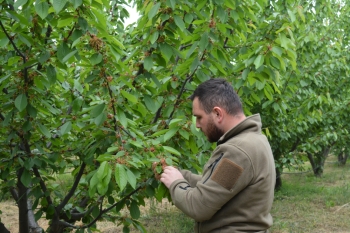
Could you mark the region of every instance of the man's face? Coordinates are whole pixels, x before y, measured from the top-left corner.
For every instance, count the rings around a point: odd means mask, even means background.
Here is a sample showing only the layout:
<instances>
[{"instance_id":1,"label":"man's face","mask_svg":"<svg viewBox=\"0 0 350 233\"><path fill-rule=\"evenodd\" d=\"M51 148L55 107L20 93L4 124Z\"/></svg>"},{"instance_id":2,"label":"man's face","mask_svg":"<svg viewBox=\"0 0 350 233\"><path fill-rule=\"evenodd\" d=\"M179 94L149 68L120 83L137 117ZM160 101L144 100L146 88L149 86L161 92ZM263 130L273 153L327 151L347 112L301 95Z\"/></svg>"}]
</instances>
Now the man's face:
<instances>
[{"instance_id":1,"label":"man's face","mask_svg":"<svg viewBox=\"0 0 350 233\"><path fill-rule=\"evenodd\" d=\"M215 114L214 112L207 114L201 106L199 102L197 96L193 101L193 110L192 108L193 114L196 118L196 127L201 129L201 130L206 136L209 142L217 142L224 133L222 130L217 127L214 120Z\"/></svg>"}]
</instances>

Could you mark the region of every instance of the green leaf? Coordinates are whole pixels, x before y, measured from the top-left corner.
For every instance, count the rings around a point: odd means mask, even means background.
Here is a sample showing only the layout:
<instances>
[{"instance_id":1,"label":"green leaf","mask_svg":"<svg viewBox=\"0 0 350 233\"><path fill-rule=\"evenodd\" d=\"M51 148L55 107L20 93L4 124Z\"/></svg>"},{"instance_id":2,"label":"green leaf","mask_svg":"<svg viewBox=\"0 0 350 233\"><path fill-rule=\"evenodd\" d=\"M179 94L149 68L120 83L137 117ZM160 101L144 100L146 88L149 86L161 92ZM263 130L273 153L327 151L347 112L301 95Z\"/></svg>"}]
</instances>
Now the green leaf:
<instances>
[{"instance_id":1,"label":"green leaf","mask_svg":"<svg viewBox=\"0 0 350 233\"><path fill-rule=\"evenodd\" d=\"M53 85L56 81L57 76L55 67L53 67L50 63L49 67L48 65L46 69L47 73L47 77L50 84L51 85Z\"/></svg>"},{"instance_id":2,"label":"green leaf","mask_svg":"<svg viewBox=\"0 0 350 233\"><path fill-rule=\"evenodd\" d=\"M25 187L29 187L31 184L31 176L30 172L26 169L24 169L20 179L23 184Z\"/></svg>"},{"instance_id":3,"label":"green leaf","mask_svg":"<svg viewBox=\"0 0 350 233\"><path fill-rule=\"evenodd\" d=\"M153 66L153 60L151 56L149 56L145 58L144 61L144 68L148 71L150 71Z\"/></svg>"},{"instance_id":4,"label":"green leaf","mask_svg":"<svg viewBox=\"0 0 350 233\"><path fill-rule=\"evenodd\" d=\"M42 2L39 0L37 0L35 4L35 10L38 15L43 19L45 19L47 16L49 12L49 4L46 2Z\"/></svg>"},{"instance_id":5,"label":"green leaf","mask_svg":"<svg viewBox=\"0 0 350 233\"><path fill-rule=\"evenodd\" d=\"M180 156L182 154L180 152L173 148L168 146L162 146L164 150L176 155Z\"/></svg>"},{"instance_id":6,"label":"green leaf","mask_svg":"<svg viewBox=\"0 0 350 233\"><path fill-rule=\"evenodd\" d=\"M267 88L262 89L264 90L264 93L266 97L270 100L273 100L273 98L271 94L268 90Z\"/></svg>"},{"instance_id":7,"label":"green leaf","mask_svg":"<svg viewBox=\"0 0 350 233\"><path fill-rule=\"evenodd\" d=\"M84 89L82 85L80 84L79 80L75 79L74 82L74 87L78 92L83 93Z\"/></svg>"},{"instance_id":8,"label":"green leaf","mask_svg":"<svg viewBox=\"0 0 350 233\"><path fill-rule=\"evenodd\" d=\"M158 38L159 37L159 33L160 32L156 31L152 33L149 39L152 45L153 44L154 44Z\"/></svg>"},{"instance_id":9,"label":"green leaf","mask_svg":"<svg viewBox=\"0 0 350 233\"><path fill-rule=\"evenodd\" d=\"M97 184L97 190L100 195L105 195L108 190L108 188L111 178L112 171L108 163L107 164L105 168L105 172L107 173L105 177L102 180L102 181Z\"/></svg>"},{"instance_id":10,"label":"green leaf","mask_svg":"<svg viewBox=\"0 0 350 233\"><path fill-rule=\"evenodd\" d=\"M102 180L106 175L107 177L108 171L108 169L109 165L107 161L103 161L105 162L102 162L96 173L97 175L98 180L102 181Z\"/></svg>"},{"instance_id":11,"label":"green leaf","mask_svg":"<svg viewBox=\"0 0 350 233\"><path fill-rule=\"evenodd\" d=\"M279 47L275 46L272 48L272 52L273 52L279 56L282 56L283 50Z\"/></svg>"},{"instance_id":12,"label":"green leaf","mask_svg":"<svg viewBox=\"0 0 350 233\"><path fill-rule=\"evenodd\" d=\"M50 57L50 52L48 51L43 51L40 55L38 59L38 61L42 64L47 61Z\"/></svg>"},{"instance_id":13,"label":"green leaf","mask_svg":"<svg viewBox=\"0 0 350 233\"><path fill-rule=\"evenodd\" d=\"M296 18L294 14L291 10L288 9L287 12L291 20L291 22L293 22L297 19Z\"/></svg>"},{"instance_id":14,"label":"green leaf","mask_svg":"<svg viewBox=\"0 0 350 233\"><path fill-rule=\"evenodd\" d=\"M62 63L64 63L70 59L72 57L79 51L77 50L75 50L69 53L62 59Z\"/></svg>"},{"instance_id":15,"label":"green leaf","mask_svg":"<svg viewBox=\"0 0 350 233\"><path fill-rule=\"evenodd\" d=\"M161 202L163 198L164 198L166 193L167 193L168 189L163 183L161 183L156 191L155 197L158 202Z\"/></svg>"},{"instance_id":16,"label":"green leaf","mask_svg":"<svg viewBox=\"0 0 350 233\"><path fill-rule=\"evenodd\" d=\"M198 57L195 57L195 58L192 63L190 67L190 72L193 73L198 67L201 63L200 62Z\"/></svg>"},{"instance_id":17,"label":"green leaf","mask_svg":"<svg viewBox=\"0 0 350 233\"><path fill-rule=\"evenodd\" d=\"M28 104L26 95L24 94L20 94L20 96L19 94L15 100L15 107L21 112L26 108L27 104Z\"/></svg>"},{"instance_id":18,"label":"green leaf","mask_svg":"<svg viewBox=\"0 0 350 233\"><path fill-rule=\"evenodd\" d=\"M118 119L122 125L122 126L127 127L128 123L126 116L124 112L124 109L118 107L117 110L117 115Z\"/></svg>"},{"instance_id":19,"label":"green leaf","mask_svg":"<svg viewBox=\"0 0 350 233\"><path fill-rule=\"evenodd\" d=\"M103 103L98 105L97 105L92 109L90 113L92 115L90 116L94 118L100 115L102 112L103 114L103 112L105 108L105 104Z\"/></svg>"},{"instance_id":20,"label":"green leaf","mask_svg":"<svg viewBox=\"0 0 350 233\"><path fill-rule=\"evenodd\" d=\"M123 90L121 90L121 94L127 99L131 102L133 103L137 103L137 97L136 97L133 95L132 95L129 93Z\"/></svg>"},{"instance_id":21,"label":"green leaf","mask_svg":"<svg viewBox=\"0 0 350 233\"><path fill-rule=\"evenodd\" d=\"M74 8L75 9L80 6L82 5L83 1L84 0L72 0L72 1Z\"/></svg>"},{"instance_id":22,"label":"green leaf","mask_svg":"<svg viewBox=\"0 0 350 233\"><path fill-rule=\"evenodd\" d=\"M185 22L189 24L192 23L193 19L193 14L189 13L187 13L184 18Z\"/></svg>"},{"instance_id":23,"label":"green leaf","mask_svg":"<svg viewBox=\"0 0 350 233\"><path fill-rule=\"evenodd\" d=\"M127 179L130 184L132 187L133 188L135 189L136 187L137 181L136 177L132 171L128 169L127 168L126 174L127 172Z\"/></svg>"},{"instance_id":24,"label":"green leaf","mask_svg":"<svg viewBox=\"0 0 350 233\"><path fill-rule=\"evenodd\" d=\"M180 128L173 128L169 130L164 136L164 142L168 141L168 140L174 136L179 129Z\"/></svg>"},{"instance_id":25,"label":"green leaf","mask_svg":"<svg viewBox=\"0 0 350 233\"><path fill-rule=\"evenodd\" d=\"M146 106L151 113L155 113L157 111L157 107L154 99L147 95L144 96L144 101Z\"/></svg>"},{"instance_id":26,"label":"green leaf","mask_svg":"<svg viewBox=\"0 0 350 233\"><path fill-rule=\"evenodd\" d=\"M61 135L68 134L66 133L70 132L71 128L72 128L72 124L71 121L66 122L64 125L61 126L60 131Z\"/></svg>"},{"instance_id":27,"label":"green leaf","mask_svg":"<svg viewBox=\"0 0 350 233\"><path fill-rule=\"evenodd\" d=\"M160 48L162 56L163 56L167 63L173 55L173 50L171 46L165 43L161 43L163 44L160 44Z\"/></svg>"},{"instance_id":28,"label":"green leaf","mask_svg":"<svg viewBox=\"0 0 350 233\"><path fill-rule=\"evenodd\" d=\"M188 132L184 130L179 130L180 135L184 138L184 139L189 140L189 136L190 136Z\"/></svg>"},{"instance_id":29,"label":"green leaf","mask_svg":"<svg viewBox=\"0 0 350 233\"><path fill-rule=\"evenodd\" d=\"M100 182L97 176L97 172L96 171L90 180L90 187L88 188L93 188Z\"/></svg>"},{"instance_id":30,"label":"green leaf","mask_svg":"<svg viewBox=\"0 0 350 233\"><path fill-rule=\"evenodd\" d=\"M67 2L67 0L53 0L52 4L54 9L56 12L57 15L64 7Z\"/></svg>"},{"instance_id":31,"label":"green leaf","mask_svg":"<svg viewBox=\"0 0 350 233\"><path fill-rule=\"evenodd\" d=\"M185 26L184 22L182 18L176 15L174 17L175 24L179 27L181 31L184 31L185 30Z\"/></svg>"},{"instance_id":32,"label":"green leaf","mask_svg":"<svg viewBox=\"0 0 350 233\"><path fill-rule=\"evenodd\" d=\"M106 114L107 113L103 112L101 114L97 116L94 120L94 123L98 126L100 126L106 119Z\"/></svg>"},{"instance_id":33,"label":"green leaf","mask_svg":"<svg viewBox=\"0 0 350 233\"><path fill-rule=\"evenodd\" d=\"M51 138L51 134L47 128L43 125L39 123L37 123L37 124L39 128L39 130L45 137L50 138Z\"/></svg>"},{"instance_id":34,"label":"green leaf","mask_svg":"<svg viewBox=\"0 0 350 233\"><path fill-rule=\"evenodd\" d=\"M254 63L256 69L257 69L263 64L264 60L264 56L262 55L258 55L255 60Z\"/></svg>"},{"instance_id":35,"label":"green leaf","mask_svg":"<svg viewBox=\"0 0 350 233\"><path fill-rule=\"evenodd\" d=\"M122 190L126 187L127 181L127 175L123 165L119 164L116 164L115 171L115 179L120 189L121 190Z\"/></svg>"},{"instance_id":36,"label":"green leaf","mask_svg":"<svg viewBox=\"0 0 350 233\"><path fill-rule=\"evenodd\" d=\"M138 219L140 216L140 211L136 201L132 201L131 205L130 206L130 214L133 219Z\"/></svg>"},{"instance_id":37,"label":"green leaf","mask_svg":"<svg viewBox=\"0 0 350 233\"><path fill-rule=\"evenodd\" d=\"M0 48L2 48L6 46L8 44L9 40L7 37L3 37L5 38L1 38L0 41Z\"/></svg>"},{"instance_id":38,"label":"green leaf","mask_svg":"<svg viewBox=\"0 0 350 233\"><path fill-rule=\"evenodd\" d=\"M95 53L95 54L91 56L90 61L92 65L96 65L100 63L100 61L101 63L103 58L102 54L98 53Z\"/></svg>"},{"instance_id":39,"label":"green leaf","mask_svg":"<svg viewBox=\"0 0 350 233\"><path fill-rule=\"evenodd\" d=\"M30 37L29 39L26 35L17 34L19 35L17 35L20 40L29 47L31 47L32 43L29 41L32 41Z\"/></svg>"},{"instance_id":40,"label":"green leaf","mask_svg":"<svg viewBox=\"0 0 350 233\"><path fill-rule=\"evenodd\" d=\"M27 3L28 0L19 0L15 1L14 5L13 5L15 9L17 9Z\"/></svg>"},{"instance_id":41,"label":"green leaf","mask_svg":"<svg viewBox=\"0 0 350 233\"><path fill-rule=\"evenodd\" d=\"M66 56L68 54L72 51L71 50L67 44L67 43L64 42L60 44L57 48L57 57L63 64L63 60Z\"/></svg>"},{"instance_id":42,"label":"green leaf","mask_svg":"<svg viewBox=\"0 0 350 233\"><path fill-rule=\"evenodd\" d=\"M303 13L303 7L299 5L298 7L297 5L297 10L300 17L305 24L305 17Z\"/></svg>"},{"instance_id":43,"label":"green leaf","mask_svg":"<svg viewBox=\"0 0 350 233\"><path fill-rule=\"evenodd\" d=\"M148 15L149 20L151 20L157 13L160 7L161 3L159 2L153 6L149 12Z\"/></svg>"},{"instance_id":44,"label":"green leaf","mask_svg":"<svg viewBox=\"0 0 350 233\"><path fill-rule=\"evenodd\" d=\"M199 51L202 52L206 49L209 43L208 33L206 31L201 37L201 39L199 43Z\"/></svg>"}]
</instances>

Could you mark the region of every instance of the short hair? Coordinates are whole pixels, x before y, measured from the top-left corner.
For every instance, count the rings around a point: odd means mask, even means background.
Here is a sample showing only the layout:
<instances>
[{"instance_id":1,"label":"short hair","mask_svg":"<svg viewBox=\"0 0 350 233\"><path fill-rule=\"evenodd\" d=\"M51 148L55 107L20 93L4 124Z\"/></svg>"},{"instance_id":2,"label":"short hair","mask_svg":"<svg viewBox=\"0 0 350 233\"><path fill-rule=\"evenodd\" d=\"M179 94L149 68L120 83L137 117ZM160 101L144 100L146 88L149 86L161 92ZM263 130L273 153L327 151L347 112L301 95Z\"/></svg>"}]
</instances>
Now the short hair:
<instances>
[{"instance_id":1,"label":"short hair","mask_svg":"<svg viewBox=\"0 0 350 233\"><path fill-rule=\"evenodd\" d=\"M231 115L235 115L243 113L242 104L240 99L238 95L233 88L231 84L222 78L213 78L202 83L198 86L190 97L192 101L197 97L198 97L199 102L206 113L209 114L213 109L216 106L223 108L227 113Z\"/></svg>"}]
</instances>

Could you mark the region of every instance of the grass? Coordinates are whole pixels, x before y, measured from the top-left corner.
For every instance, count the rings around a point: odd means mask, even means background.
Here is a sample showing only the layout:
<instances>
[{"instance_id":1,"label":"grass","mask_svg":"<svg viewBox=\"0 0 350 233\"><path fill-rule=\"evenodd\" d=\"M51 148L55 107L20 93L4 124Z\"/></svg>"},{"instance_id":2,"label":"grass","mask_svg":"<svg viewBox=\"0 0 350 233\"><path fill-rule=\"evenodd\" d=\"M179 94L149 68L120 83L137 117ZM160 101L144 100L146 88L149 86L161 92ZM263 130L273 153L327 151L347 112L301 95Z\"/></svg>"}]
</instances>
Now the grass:
<instances>
[{"instance_id":1,"label":"grass","mask_svg":"<svg viewBox=\"0 0 350 233\"><path fill-rule=\"evenodd\" d=\"M145 226L148 232L157 233L165 233L163 232L172 233L188 233L193 232L194 220L190 219L173 205L167 202L160 204L151 200L150 203L151 208L146 213L146 215L142 217L141 221Z\"/></svg>"},{"instance_id":2,"label":"grass","mask_svg":"<svg viewBox=\"0 0 350 233\"><path fill-rule=\"evenodd\" d=\"M323 177L319 178L314 177L312 173L292 174L284 174L282 178L284 183L281 190L275 194L275 199L272 210L272 214L274 218L274 224L270 231L274 233L299 233L345 232L350 232L350 168L349 164L343 167L339 166L335 163L328 161L325 165L325 169Z\"/></svg>"}]
</instances>

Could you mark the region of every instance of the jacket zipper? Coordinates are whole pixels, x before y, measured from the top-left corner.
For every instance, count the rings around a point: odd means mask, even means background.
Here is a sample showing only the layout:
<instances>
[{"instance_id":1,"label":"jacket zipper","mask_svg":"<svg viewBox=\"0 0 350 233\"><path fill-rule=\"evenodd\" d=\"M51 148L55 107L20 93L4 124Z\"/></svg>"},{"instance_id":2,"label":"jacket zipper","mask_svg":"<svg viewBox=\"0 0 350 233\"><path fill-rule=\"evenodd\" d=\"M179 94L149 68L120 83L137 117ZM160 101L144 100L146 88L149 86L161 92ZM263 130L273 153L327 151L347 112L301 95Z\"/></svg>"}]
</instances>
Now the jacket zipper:
<instances>
[{"instance_id":1,"label":"jacket zipper","mask_svg":"<svg viewBox=\"0 0 350 233\"><path fill-rule=\"evenodd\" d=\"M211 168L210 174L209 175L203 183L203 184L207 182L207 181L211 176L215 168L215 167L219 161L220 161L224 154L222 153L219 158L218 158L210 165L209 165L208 169Z\"/></svg>"}]
</instances>

